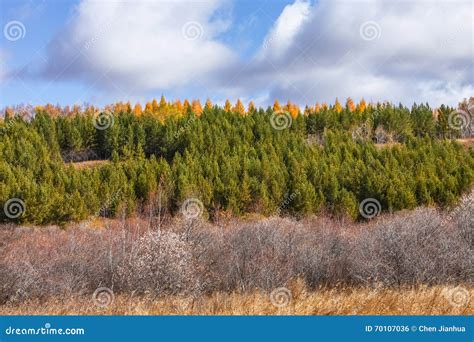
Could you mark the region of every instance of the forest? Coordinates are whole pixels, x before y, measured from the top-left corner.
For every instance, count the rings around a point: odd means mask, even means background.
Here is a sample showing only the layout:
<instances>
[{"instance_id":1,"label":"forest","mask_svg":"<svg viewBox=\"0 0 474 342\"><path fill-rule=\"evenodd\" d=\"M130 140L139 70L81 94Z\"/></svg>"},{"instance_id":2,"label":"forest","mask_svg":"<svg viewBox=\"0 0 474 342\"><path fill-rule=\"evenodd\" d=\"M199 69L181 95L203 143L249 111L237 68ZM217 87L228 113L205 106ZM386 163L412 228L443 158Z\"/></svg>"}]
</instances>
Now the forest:
<instances>
[{"instance_id":1,"label":"forest","mask_svg":"<svg viewBox=\"0 0 474 342\"><path fill-rule=\"evenodd\" d=\"M94 216L111 218L144 214L176 216L191 199L197 214L211 221L222 215L235 217L255 213L267 216L289 216L300 218L314 213L352 220L364 220L368 218L359 208L366 199L376 200L378 212L391 212L423 206L444 208L456 205L462 195L470 190L474 174L474 152L457 141L472 135L471 115L464 101L458 109L445 106L435 109L426 104L415 104L411 107L386 103L355 103L349 98L346 103L318 104L302 109L290 102L282 106L278 101L268 108L258 108L251 102L246 106L239 100L234 106L228 101L221 107L207 100L203 107L198 100L169 102L164 97L146 104L144 110L139 104L117 103L101 109L89 105L69 107L47 106L7 108L0 124L0 206L0 222L41 225L83 220Z\"/></svg>"}]
</instances>

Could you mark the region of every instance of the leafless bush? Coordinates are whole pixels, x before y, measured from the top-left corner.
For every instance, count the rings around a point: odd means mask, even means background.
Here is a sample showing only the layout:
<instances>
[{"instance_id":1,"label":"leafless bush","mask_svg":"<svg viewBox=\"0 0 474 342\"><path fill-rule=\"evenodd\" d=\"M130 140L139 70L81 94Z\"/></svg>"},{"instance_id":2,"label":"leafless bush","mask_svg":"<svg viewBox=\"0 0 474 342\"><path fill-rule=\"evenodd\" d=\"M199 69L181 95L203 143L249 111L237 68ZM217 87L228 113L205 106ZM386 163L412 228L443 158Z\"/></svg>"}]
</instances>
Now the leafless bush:
<instances>
[{"instance_id":1,"label":"leafless bush","mask_svg":"<svg viewBox=\"0 0 474 342\"><path fill-rule=\"evenodd\" d=\"M108 287L117 293L151 293L155 295L176 294L199 295L204 292L223 291L245 292L260 289L268 290L287 285L294 279L303 279L310 288L344 285L372 285L401 286L419 284L473 283L473 242L472 201L463 201L453 215L424 208L391 216L384 216L363 225L315 217L297 221L291 219L273 218L254 221L231 221L224 224L211 224L206 221L174 219L165 226L153 225L153 221L128 220L102 221L106 228L94 228L81 224L65 229L55 227L27 228L5 226L0 229L0 302L49 297L59 295L91 294L99 287Z\"/></svg>"},{"instance_id":2,"label":"leafless bush","mask_svg":"<svg viewBox=\"0 0 474 342\"><path fill-rule=\"evenodd\" d=\"M192 290L195 286L195 276L193 266L193 259L189 244L184 240L183 236L169 231L157 231L147 233L138 239L133 245L127 257L118 269L118 277L125 290L138 292L139 293L151 292L155 294L172 294Z\"/></svg>"},{"instance_id":3,"label":"leafless bush","mask_svg":"<svg viewBox=\"0 0 474 342\"><path fill-rule=\"evenodd\" d=\"M458 225L442 225L442 219L434 209L419 209L411 213L381 220L373 227L361 233L354 241L354 248L352 252L350 270L354 279L363 282L379 282L389 285L396 285L422 283L431 284L454 281L469 281L469 272L470 247L466 241L462 239Z\"/></svg>"}]
</instances>

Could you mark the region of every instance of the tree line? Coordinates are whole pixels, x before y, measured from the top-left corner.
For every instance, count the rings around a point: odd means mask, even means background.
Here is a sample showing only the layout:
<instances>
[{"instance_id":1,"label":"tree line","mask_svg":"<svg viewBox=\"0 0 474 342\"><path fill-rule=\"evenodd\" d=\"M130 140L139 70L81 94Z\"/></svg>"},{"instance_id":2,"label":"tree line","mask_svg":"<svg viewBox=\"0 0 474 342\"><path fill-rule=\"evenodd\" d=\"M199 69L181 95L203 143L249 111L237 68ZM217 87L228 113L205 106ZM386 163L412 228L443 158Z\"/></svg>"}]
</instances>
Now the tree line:
<instances>
[{"instance_id":1,"label":"tree line","mask_svg":"<svg viewBox=\"0 0 474 342\"><path fill-rule=\"evenodd\" d=\"M463 136L462 130L449 123L454 109L443 105L434 112L427 104L413 105L410 109L401 105L354 103L349 99L344 106L338 101L332 105L318 105L301 110L290 102L283 106L277 102L267 109L257 108L251 102L247 109L239 100L233 107L228 100L222 108L207 101L203 107L198 101L169 103L162 97L161 101L154 101L143 108L120 103L99 110L91 106L70 109L48 106L33 108L28 118L20 111L8 109L0 125L0 203L4 208L10 199L20 199L25 209L17 218L0 211L0 220L40 224L81 220L93 216L134 215L148 208L154 212L177 214L186 199L196 198L203 204L204 216L212 217L223 212L233 215L257 212L266 215L290 215L299 216L322 213L340 217L361 218L360 203L367 198L377 199L383 211L391 212L423 205L449 206L455 204L460 195L471 188L473 177L474 151L465 149L453 139ZM78 161L104 158L111 162L88 168L76 168L68 161Z\"/></svg>"}]
</instances>

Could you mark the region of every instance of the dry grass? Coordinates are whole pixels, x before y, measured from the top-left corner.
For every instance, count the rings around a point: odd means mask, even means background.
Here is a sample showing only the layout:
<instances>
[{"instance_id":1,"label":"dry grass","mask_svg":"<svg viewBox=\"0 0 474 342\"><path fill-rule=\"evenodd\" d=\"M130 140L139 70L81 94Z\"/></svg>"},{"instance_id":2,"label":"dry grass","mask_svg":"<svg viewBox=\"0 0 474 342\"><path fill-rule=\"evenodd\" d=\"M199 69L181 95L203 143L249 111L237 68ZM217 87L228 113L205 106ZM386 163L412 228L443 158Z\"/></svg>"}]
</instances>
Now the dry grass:
<instances>
[{"instance_id":1,"label":"dry grass","mask_svg":"<svg viewBox=\"0 0 474 342\"><path fill-rule=\"evenodd\" d=\"M470 315L474 314L474 309L471 300L458 307L451 305L446 296L446 287L441 286L408 288L404 289L386 289L360 288L328 289L316 291L308 291L301 281L290 286L291 298L288 305L279 308L272 304L269 293L258 291L249 294L225 293L218 293L193 299L179 296L168 296L164 298L136 297L125 295L116 296L112 304L104 308L97 307L90 296L84 296L72 298L59 298L51 299L46 302L33 301L25 302L19 306L11 305L0 306L0 315L156 315ZM474 287L465 286L472 300L474 294Z\"/></svg>"},{"instance_id":2,"label":"dry grass","mask_svg":"<svg viewBox=\"0 0 474 342\"><path fill-rule=\"evenodd\" d=\"M468 149L470 148L474 148L474 138L465 138L463 139L457 139L457 142L464 146L464 147Z\"/></svg>"},{"instance_id":3,"label":"dry grass","mask_svg":"<svg viewBox=\"0 0 474 342\"><path fill-rule=\"evenodd\" d=\"M104 165L111 162L108 160L88 160L90 161L76 162L72 162L66 163L66 165L70 165L74 167L77 170L88 168L90 168Z\"/></svg>"}]
</instances>

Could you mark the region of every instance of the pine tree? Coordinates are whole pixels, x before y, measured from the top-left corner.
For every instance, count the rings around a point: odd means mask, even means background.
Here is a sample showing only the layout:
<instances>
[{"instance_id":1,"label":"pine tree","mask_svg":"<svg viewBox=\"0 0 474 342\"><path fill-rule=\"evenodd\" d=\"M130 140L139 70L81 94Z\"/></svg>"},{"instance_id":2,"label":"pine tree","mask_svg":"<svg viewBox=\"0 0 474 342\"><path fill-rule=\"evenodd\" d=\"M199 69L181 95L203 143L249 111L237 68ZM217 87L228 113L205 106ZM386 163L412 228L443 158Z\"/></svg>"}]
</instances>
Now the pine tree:
<instances>
[{"instance_id":1,"label":"pine tree","mask_svg":"<svg viewBox=\"0 0 474 342\"><path fill-rule=\"evenodd\" d=\"M252 112L256 111L256 109L255 105L253 101L250 101L248 105L248 113L254 113Z\"/></svg>"}]
</instances>

